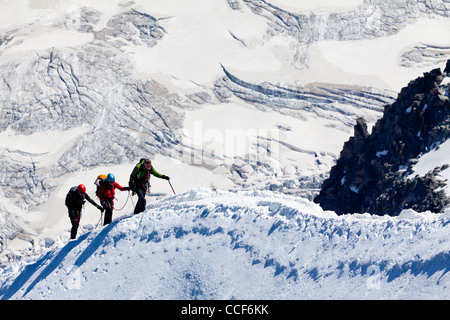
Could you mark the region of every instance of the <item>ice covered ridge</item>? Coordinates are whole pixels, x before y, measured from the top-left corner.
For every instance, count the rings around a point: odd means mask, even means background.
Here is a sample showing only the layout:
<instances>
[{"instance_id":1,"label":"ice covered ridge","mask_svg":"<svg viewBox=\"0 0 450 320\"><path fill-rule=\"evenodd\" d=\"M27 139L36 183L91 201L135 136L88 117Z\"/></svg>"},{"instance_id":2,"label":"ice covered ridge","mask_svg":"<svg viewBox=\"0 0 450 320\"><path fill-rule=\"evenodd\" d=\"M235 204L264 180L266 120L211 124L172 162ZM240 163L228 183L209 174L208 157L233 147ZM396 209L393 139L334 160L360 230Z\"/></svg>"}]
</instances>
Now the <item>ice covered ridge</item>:
<instances>
[{"instance_id":1,"label":"ice covered ridge","mask_svg":"<svg viewBox=\"0 0 450 320\"><path fill-rule=\"evenodd\" d=\"M204 188L198 188L151 203L142 215L120 218L105 227L99 227L33 261L29 260L8 265L0 275L0 298L5 299L313 299L444 298L448 298L450 247L448 238L450 217L446 214L417 214L412 211L404 211L399 217L381 217L365 215L337 216L302 198L276 194L269 191L240 192L214 191Z\"/></svg>"}]
</instances>

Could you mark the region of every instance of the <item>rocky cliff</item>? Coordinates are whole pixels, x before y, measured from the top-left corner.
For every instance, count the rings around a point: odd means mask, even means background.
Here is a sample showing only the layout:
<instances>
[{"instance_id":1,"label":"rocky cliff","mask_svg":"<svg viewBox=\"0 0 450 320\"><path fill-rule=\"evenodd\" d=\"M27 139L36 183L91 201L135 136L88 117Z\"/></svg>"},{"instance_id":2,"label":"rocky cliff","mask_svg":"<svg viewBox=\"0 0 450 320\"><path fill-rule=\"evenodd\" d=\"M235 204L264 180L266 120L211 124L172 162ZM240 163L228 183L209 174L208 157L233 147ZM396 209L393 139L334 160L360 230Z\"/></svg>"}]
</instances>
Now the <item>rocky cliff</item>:
<instances>
[{"instance_id":1,"label":"rocky cliff","mask_svg":"<svg viewBox=\"0 0 450 320\"><path fill-rule=\"evenodd\" d=\"M450 59L443 72L439 69L435 69L412 81L402 89L394 103L385 106L383 117L378 120L369 134L365 120L361 118L357 119L353 135L344 145L338 160L331 170L329 178L323 182L319 195L313 200L325 209L335 211L339 214L367 212L378 215L397 215L401 210L410 208L419 211L440 212L450 201L441 188L445 184L435 176L442 170L446 170L448 166L438 167L424 176L408 179L412 167L423 154L438 146L450 136L449 124L450 120L448 76L450 72Z\"/></svg>"}]
</instances>

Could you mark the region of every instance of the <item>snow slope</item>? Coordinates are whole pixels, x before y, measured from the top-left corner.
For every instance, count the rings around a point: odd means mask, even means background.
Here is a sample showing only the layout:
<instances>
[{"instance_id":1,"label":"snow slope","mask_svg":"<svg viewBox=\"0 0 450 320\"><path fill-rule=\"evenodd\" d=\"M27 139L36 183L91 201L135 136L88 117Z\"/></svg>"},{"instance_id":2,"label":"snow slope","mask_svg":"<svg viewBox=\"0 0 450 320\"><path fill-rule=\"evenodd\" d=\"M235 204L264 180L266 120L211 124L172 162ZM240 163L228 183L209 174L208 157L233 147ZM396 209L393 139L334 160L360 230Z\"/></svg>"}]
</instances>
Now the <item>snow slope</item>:
<instances>
[{"instance_id":1,"label":"snow slope","mask_svg":"<svg viewBox=\"0 0 450 320\"><path fill-rule=\"evenodd\" d=\"M449 55L447 36L449 22L446 2L330 1L184 0L182 6L175 0L55 1L0 1L1 113L5 115L0 133L0 230L1 294L4 299L109 298L385 298L445 297L447 213L435 216L406 212L400 218L336 217L304 199L273 194L262 189L311 195L317 188L351 133L355 118L364 116L371 125L382 115L382 107L409 81L434 68L442 67ZM133 165L142 156L151 156L158 171L170 175L179 196L164 198L172 194L166 181L153 179L149 211L137 217L128 217L134 204L123 191L118 193L116 220L110 227L100 227L67 244L69 223L63 201L70 187L84 182L93 196L93 181L99 173L113 172L122 186L126 184ZM99 211L87 204L83 212L83 228L90 231L99 221ZM431 163L425 156L416 173L426 173ZM439 163L445 163L447 146L442 144ZM237 194L213 189L248 190ZM161 32L159 39L152 38L152 27ZM111 139L112 150L104 146L105 136ZM36 261L33 255L51 250ZM135 123L134 118L144 116L145 121ZM121 134L111 134L118 127Z\"/></svg>"},{"instance_id":2,"label":"snow slope","mask_svg":"<svg viewBox=\"0 0 450 320\"><path fill-rule=\"evenodd\" d=\"M331 212L325 212L312 202L296 197L277 195L267 191L242 192L214 191L204 188L198 188L152 203L141 215L123 217L104 227L99 227L33 261L11 264L0 274L0 296L5 299L256 299L446 299L450 297L447 287L450 283L448 272L450 243L448 239L450 218L448 214L418 214L408 210L396 218L359 215L340 217Z\"/></svg>"}]
</instances>

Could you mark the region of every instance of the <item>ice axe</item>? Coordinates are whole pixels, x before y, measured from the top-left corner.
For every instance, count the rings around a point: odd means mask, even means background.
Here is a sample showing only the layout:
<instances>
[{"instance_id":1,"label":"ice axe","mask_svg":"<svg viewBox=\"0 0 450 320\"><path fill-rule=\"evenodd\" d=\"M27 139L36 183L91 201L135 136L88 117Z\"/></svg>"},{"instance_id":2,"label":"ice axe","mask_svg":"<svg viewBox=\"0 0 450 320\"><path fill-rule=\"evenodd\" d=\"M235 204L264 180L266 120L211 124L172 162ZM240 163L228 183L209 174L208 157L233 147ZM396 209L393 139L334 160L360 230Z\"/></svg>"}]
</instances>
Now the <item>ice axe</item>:
<instances>
[{"instance_id":1,"label":"ice axe","mask_svg":"<svg viewBox=\"0 0 450 320\"><path fill-rule=\"evenodd\" d=\"M175 191L170 181L170 179L166 180L168 181L171 188L174 194L176 195Z\"/></svg>"}]
</instances>

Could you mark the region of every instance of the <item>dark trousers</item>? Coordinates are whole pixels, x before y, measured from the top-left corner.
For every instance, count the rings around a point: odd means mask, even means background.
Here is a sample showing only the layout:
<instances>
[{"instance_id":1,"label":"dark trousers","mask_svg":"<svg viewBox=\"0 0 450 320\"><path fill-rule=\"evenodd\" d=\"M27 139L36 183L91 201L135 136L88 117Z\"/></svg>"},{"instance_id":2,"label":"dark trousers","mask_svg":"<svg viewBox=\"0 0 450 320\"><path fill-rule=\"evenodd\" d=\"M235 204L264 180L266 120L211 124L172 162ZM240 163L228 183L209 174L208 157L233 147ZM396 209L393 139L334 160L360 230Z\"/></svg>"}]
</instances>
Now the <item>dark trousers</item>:
<instances>
[{"instance_id":1,"label":"dark trousers","mask_svg":"<svg viewBox=\"0 0 450 320\"><path fill-rule=\"evenodd\" d=\"M147 200L145 199L146 189L141 188L137 188L136 191L137 196L138 194L138 203L137 201L136 206L134 209L134 214L137 214L143 212L145 209L145 205L147 204Z\"/></svg>"},{"instance_id":2,"label":"dark trousers","mask_svg":"<svg viewBox=\"0 0 450 320\"><path fill-rule=\"evenodd\" d=\"M138 200L134 210L134 214L138 214L144 211L146 206L146 201L145 197L146 193L146 190L142 188L138 188L137 187L136 192L138 196Z\"/></svg>"},{"instance_id":3,"label":"dark trousers","mask_svg":"<svg viewBox=\"0 0 450 320\"><path fill-rule=\"evenodd\" d=\"M112 221L112 217L114 206L114 199L106 199L101 202L101 204L105 211L104 212L104 225L110 224Z\"/></svg>"},{"instance_id":4,"label":"dark trousers","mask_svg":"<svg viewBox=\"0 0 450 320\"><path fill-rule=\"evenodd\" d=\"M77 231L79 226L81 215L81 209L77 208L70 208L68 211L70 220L72 225L71 232L71 239L76 239Z\"/></svg>"}]
</instances>

